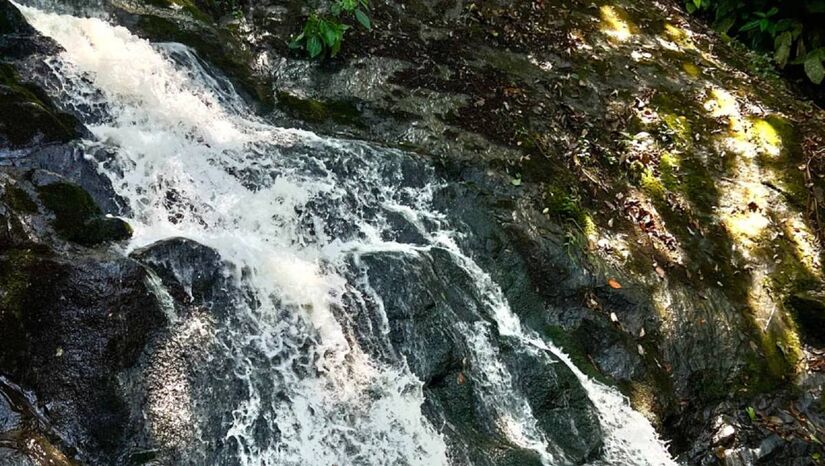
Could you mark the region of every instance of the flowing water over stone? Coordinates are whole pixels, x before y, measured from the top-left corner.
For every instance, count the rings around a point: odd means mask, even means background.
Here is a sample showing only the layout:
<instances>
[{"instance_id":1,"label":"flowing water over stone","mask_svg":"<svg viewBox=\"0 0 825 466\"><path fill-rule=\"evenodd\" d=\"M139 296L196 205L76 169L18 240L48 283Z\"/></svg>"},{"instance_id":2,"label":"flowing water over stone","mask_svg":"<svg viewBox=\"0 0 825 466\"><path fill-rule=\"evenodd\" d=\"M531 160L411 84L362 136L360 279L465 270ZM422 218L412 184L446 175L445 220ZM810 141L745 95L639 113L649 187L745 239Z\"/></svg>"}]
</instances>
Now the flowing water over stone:
<instances>
[{"instance_id":1,"label":"flowing water over stone","mask_svg":"<svg viewBox=\"0 0 825 466\"><path fill-rule=\"evenodd\" d=\"M157 242L183 236L217 252L221 287L209 296L210 312L180 314L158 280L153 286L169 312L173 337L157 351L183 352L189 365L158 372L145 408L156 444L175 452L176 461L191 464L454 464L491 462L469 452L484 442L459 435L472 430L542 464L673 464L651 425L615 390L588 378L558 348L521 324L492 278L476 263L463 240L473 234L453 219L440 197L444 184L423 158L358 142L325 138L308 132L281 128L253 115L228 82L180 44L152 44L100 19L80 18L21 7L32 25L66 50L49 64L54 74L53 93L65 108L80 116L95 138L83 144L112 155L97 162L126 204L123 214L135 231L127 250L139 258L151 257ZM426 355L444 342L410 338L429 331L407 308L403 292L419 286L451 303L430 324L460 337L459 386L470 387L474 424L455 428L463 413L451 414L446 404L428 399L424 364L408 362L438 358ZM586 397L583 415L559 417L564 425L536 412L538 405L514 371L522 365L550 379L569 377ZM602 447L575 457L579 437L598 434ZM203 384L192 384L185 371L203 375Z\"/></svg>"}]
</instances>

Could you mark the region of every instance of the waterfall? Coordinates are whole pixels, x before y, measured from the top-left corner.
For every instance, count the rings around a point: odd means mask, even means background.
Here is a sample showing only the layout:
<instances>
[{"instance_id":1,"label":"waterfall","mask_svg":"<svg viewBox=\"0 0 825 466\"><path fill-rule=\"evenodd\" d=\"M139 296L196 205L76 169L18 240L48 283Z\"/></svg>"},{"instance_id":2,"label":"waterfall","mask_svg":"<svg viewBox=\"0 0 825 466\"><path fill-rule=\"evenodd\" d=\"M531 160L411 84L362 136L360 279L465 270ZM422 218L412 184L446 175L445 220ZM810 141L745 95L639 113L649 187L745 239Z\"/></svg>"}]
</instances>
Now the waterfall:
<instances>
[{"instance_id":1,"label":"waterfall","mask_svg":"<svg viewBox=\"0 0 825 466\"><path fill-rule=\"evenodd\" d=\"M125 253L171 237L186 237L216 250L227 264L231 281L250 296L233 301L232 317L223 322L192 326L221 353L209 356L230 368L229 375L240 388L222 437L235 449L208 457L197 458L198 445L214 441L195 434L189 461L250 464L451 464L454 460L441 426L424 414L424 388L393 344L381 294L373 288L362 258L377 254L418 257L442 250L469 277L481 299L478 321L459 325L472 353L471 362L487 415L494 417L511 444L536 452L544 464L568 464L561 447L540 428L526 399L512 387L511 377L496 348L493 331L551 365L559 361L572 371L595 407L604 437L604 453L596 464L674 464L653 428L616 390L587 378L559 348L522 326L497 285L455 241L462 227L433 207L433 195L443 183L425 163L408 154L355 141L338 140L277 126L252 114L230 84L203 64L193 52L180 44L153 44L103 20L56 14L20 6L33 27L58 42L66 51L48 63L60 84L53 92L62 106L80 116L95 138L82 144L104 147L115 156L98 162L101 173L110 178L116 193L128 202L127 220L135 231ZM399 214L424 241L401 241L389 214ZM191 402L198 412L209 409L192 386ZM416 165L417 177L406 176L409 164Z\"/></svg>"}]
</instances>

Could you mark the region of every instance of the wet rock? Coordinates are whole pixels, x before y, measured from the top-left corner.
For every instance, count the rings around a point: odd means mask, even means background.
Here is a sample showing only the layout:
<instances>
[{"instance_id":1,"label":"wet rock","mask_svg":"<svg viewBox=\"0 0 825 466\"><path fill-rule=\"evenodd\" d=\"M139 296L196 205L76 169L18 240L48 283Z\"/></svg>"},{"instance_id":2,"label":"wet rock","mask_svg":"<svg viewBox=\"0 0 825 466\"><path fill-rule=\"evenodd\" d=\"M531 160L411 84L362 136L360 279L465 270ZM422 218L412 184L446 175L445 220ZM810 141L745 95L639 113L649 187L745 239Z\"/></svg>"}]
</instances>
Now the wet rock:
<instances>
[{"instance_id":1,"label":"wet rock","mask_svg":"<svg viewBox=\"0 0 825 466\"><path fill-rule=\"evenodd\" d=\"M57 109L46 93L37 86L22 80L19 73L21 69L29 69L30 64L45 56L54 54L59 50L53 42L40 36L25 20L19 10L6 0L1 0L0 5L0 73L0 147L15 149L47 143L67 142L75 137L79 130L79 124L75 118Z\"/></svg>"},{"instance_id":2,"label":"wet rock","mask_svg":"<svg viewBox=\"0 0 825 466\"><path fill-rule=\"evenodd\" d=\"M170 238L133 251L131 257L148 266L161 278L163 284L177 301L185 304L198 303L202 305L220 300L228 288L229 273L219 254L215 250L194 241L184 238Z\"/></svg>"},{"instance_id":3,"label":"wet rock","mask_svg":"<svg viewBox=\"0 0 825 466\"><path fill-rule=\"evenodd\" d=\"M491 418L495 417L483 401L485 370L473 365L473 352L466 341L477 332L485 310L479 299L466 291L474 288L466 273L455 265L447 253L436 249L429 255L417 259L390 255L372 256L364 259L369 268L372 285L382 294L394 344L406 357L414 373L425 382L426 410L437 426L444 420L451 426L448 441L460 450L464 449L468 457L476 464L507 464L512 453L520 450L499 433ZM511 389L527 400L540 427L551 438L560 440L558 448L575 461L582 461L597 455L601 445L601 432L590 401L573 374L557 361L537 358L505 346L500 351L514 377ZM503 343L503 339L492 336L494 347Z\"/></svg>"},{"instance_id":4,"label":"wet rock","mask_svg":"<svg viewBox=\"0 0 825 466\"><path fill-rule=\"evenodd\" d=\"M43 94L39 96L32 92L32 88L21 82L13 67L9 65L0 63L0 144L14 149L46 143L67 142L75 137L77 122L74 118L57 110Z\"/></svg>"},{"instance_id":5,"label":"wet rock","mask_svg":"<svg viewBox=\"0 0 825 466\"><path fill-rule=\"evenodd\" d=\"M32 35L36 34L34 28L28 24L23 16L18 9L14 7L11 3L6 0L0 3L0 34L5 35L9 34L22 35Z\"/></svg>"},{"instance_id":6,"label":"wet rock","mask_svg":"<svg viewBox=\"0 0 825 466\"><path fill-rule=\"evenodd\" d=\"M0 358L1 369L35 390L43 403L52 403L49 414L56 426L77 443L76 448L92 455L111 454L118 445L127 418L116 374L135 363L152 331L163 325L165 318L146 289L146 271L133 262L123 259L112 258L104 260L96 256L63 258L22 253L3 254L1 267L8 272L14 266L15 281L3 283L4 287L15 286L13 308L10 302L7 308L12 314L5 314L2 335L7 344Z\"/></svg>"},{"instance_id":7,"label":"wet rock","mask_svg":"<svg viewBox=\"0 0 825 466\"><path fill-rule=\"evenodd\" d=\"M621 382L655 382L657 413L676 453L685 452L693 464L713 464L721 457L733 464L751 464L769 435L743 417L743 400L761 392L771 392L772 403L756 398L751 404L789 426L775 402L793 375L776 355L777 339L753 323L753 313L777 306L744 298L753 278L745 268L730 268L738 259L725 231L716 230L717 185L729 183L727 168L706 164L707 153L728 157L703 146L700 133L724 134L730 125L705 118L701 100L711 89L726 88L739 93L748 57L726 46L695 25L685 34L682 15L669 4L652 9L631 1L631 14L618 19L640 23L645 43L614 44L600 26L600 9L541 2L459 2L454 9L426 0L376 6L378 19L387 26L352 37L359 43L334 63L317 65L286 55L286 38L300 27L295 10L265 1L246 6L254 41L267 36L270 44L255 43L273 63L281 110L306 127L406 147L432 157L449 186L435 203L470 232L461 245L476 253L527 326L563 345L586 372ZM478 463L535 462L536 456L501 439L478 408L479 384L465 361L469 351L461 325L477 323L478 297L461 294L469 279L436 252L424 262L397 264L398 258L373 258L369 263L385 281L376 284L401 297L386 302L393 344L405 353L414 372L425 382L428 415L443 422L458 450ZM119 20L146 38L187 42L204 58L238 78L266 101L274 96L249 69L251 55L237 36L211 23L209 3L197 1L178 12L167 2L114 2ZM192 308L209 307L219 259L201 246L180 242L141 252L139 260L154 267L179 304ZM622 162L621 134L642 129L658 132L663 142L681 140L684 146L666 148L686 156L675 173L688 175L667 193L654 182L642 186ZM590 425L578 412L583 405L563 368L554 380L515 358L511 361L545 427L561 418ZM667 222L687 255L663 276L651 266L670 261L656 241L672 248L672 237L656 234L650 210L633 203L636 215L628 222L615 198L638 189L670 217ZM163 392L164 376L196 386L203 380L186 372L192 365L174 351L187 339L178 336L165 343L150 385L163 396L160 408L175 407L179 395ZM608 116L614 108L644 107L644 119L657 111L687 113L664 121L694 120L694 142L675 131L641 128L631 112ZM818 344L821 310L816 297L791 298L807 340ZM805 441L793 440L772 448L764 461L790 465L806 459ZM673 42L680 51L662 49L662 58L679 62L631 63L629 47ZM24 57L48 47L30 36L15 42L2 35L0 45L5 57ZM16 215L0 228L0 244L20 244L25 225ZM188 417L161 416L169 443L193 437L181 433ZM764 96L750 96L755 106L807 119L798 107L786 108ZM14 283L10 297L26 289L26 266L3 269ZM586 235L605 235L599 243L615 252L623 241L631 246L621 254L595 254ZM713 421L723 414L741 423L733 437ZM580 458L597 448L590 432L572 454ZM554 419L546 415L568 396L574 406ZM156 455L149 438L132 454L138 459ZM776 100L794 101L773 84L760 82L758 88L775 90ZM9 17L17 36L31 34L16 15ZM797 155L776 163L776 170L793 172ZM650 173L665 173L667 167L649 156ZM19 211L27 210L25 199L9 189ZM23 141L50 140L39 132L24 134ZM624 285L621 292L605 285L608 275ZM704 71L683 76L681 68L696 69L695 60ZM820 424L815 405L805 416ZM25 265L29 257L21 252L12 262ZM401 231L402 238L417 241L413 231ZM684 103L666 95L692 96ZM402 268L415 270L412 277L401 275ZM665 97L653 104L649 93ZM720 69L715 52L729 69ZM518 173L519 188L509 184ZM635 340L645 330L644 344ZM535 388L525 381L538 378Z\"/></svg>"},{"instance_id":8,"label":"wet rock","mask_svg":"<svg viewBox=\"0 0 825 466\"><path fill-rule=\"evenodd\" d=\"M36 405L36 399L33 394L27 392L22 388L4 376L0 376L0 422L7 421L0 425L0 459L5 464L16 465L45 464L57 466L69 466L73 464L61 449L70 447L60 433L53 429L49 421L43 413Z\"/></svg>"},{"instance_id":9,"label":"wet rock","mask_svg":"<svg viewBox=\"0 0 825 466\"><path fill-rule=\"evenodd\" d=\"M598 457L602 444L602 433L598 418L592 404L576 378L567 373L565 369L559 368L553 376L548 376L545 365L533 355L518 352L510 355L511 360L510 367L515 376L514 385L524 393L541 429L547 433L549 438L561 445L566 456L575 463L590 461Z\"/></svg>"},{"instance_id":10,"label":"wet rock","mask_svg":"<svg viewBox=\"0 0 825 466\"><path fill-rule=\"evenodd\" d=\"M59 175L61 181L73 183L83 188L93 199L104 214L125 215L129 212L127 204L117 196L113 189L109 178L102 176L98 171L97 163L105 163L112 156L101 149L82 148L76 147L71 144L55 144L35 147L5 161L8 165L24 171L36 170Z\"/></svg>"},{"instance_id":11,"label":"wet rock","mask_svg":"<svg viewBox=\"0 0 825 466\"><path fill-rule=\"evenodd\" d=\"M149 272L138 263L105 249L79 248L66 243L62 234L53 230L59 223L49 219L52 214L46 206L61 196L78 201L69 217L99 215L99 210L82 188L63 182L59 176L45 172L27 178L23 172L3 168L0 173L0 212L11 229L0 235L9 238L0 253L0 338L4 343L0 351L0 371L36 394L36 402L26 402L38 423L49 426L47 434L42 434L33 441L38 450L26 453L37 460L40 451L48 452L55 434L61 451L82 461L109 462L122 442L126 426L132 415L126 407L128 396L117 375L135 365L151 335L165 324L166 318L148 288Z\"/></svg>"},{"instance_id":12,"label":"wet rock","mask_svg":"<svg viewBox=\"0 0 825 466\"><path fill-rule=\"evenodd\" d=\"M149 2L107 1L105 5L117 19L119 23L133 31L136 35L158 41L172 41L186 44L196 50L199 55L231 77L252 106L270 108L275 98L270 91L267 78L256 72L255 57L247 45L242 42L235 33L227 28L217 27L213 19L189 2L184 9L169 8L173 5L168 2L165 7Z\"/></svg>"},{"instance_id":13,"label":"wet rock","mask_svg":"<svg viewBox=\"0 0 825 466\"><path fill-rule=\"evenodd\" d=\"M758 450L756 454L757 458L761 460L767 458L785 443L778 435L774 434L761 441L759 445Z\"/></svg>"},{"instance_id":14,"label":"wet rock","mask_svg":"<svg viewBox=\"0 0 825 466\"><path fill-rule=\"evenodd\" d=\"M45 207L54 214L53 226L56 232L64 238L70 241L87 246L91 246L106 242L126 240L131 237L132 231L128 224L123 220L102 215L101 210L87 192L77 185L63 181L61 177L38 170L32 174L32 180Z\"/></svg>"},{"instance_id":15,"label":"wet rock","mask_svg":"<svg viewBox=\"0 0 825 466\"><path fill-rule=\"evenodd\" d=\"M733 440L736 433L736 428L721 416L716 422L718 426L712 437L712 446L723 446L728 444Z\"/></svg>"}]
</instances>

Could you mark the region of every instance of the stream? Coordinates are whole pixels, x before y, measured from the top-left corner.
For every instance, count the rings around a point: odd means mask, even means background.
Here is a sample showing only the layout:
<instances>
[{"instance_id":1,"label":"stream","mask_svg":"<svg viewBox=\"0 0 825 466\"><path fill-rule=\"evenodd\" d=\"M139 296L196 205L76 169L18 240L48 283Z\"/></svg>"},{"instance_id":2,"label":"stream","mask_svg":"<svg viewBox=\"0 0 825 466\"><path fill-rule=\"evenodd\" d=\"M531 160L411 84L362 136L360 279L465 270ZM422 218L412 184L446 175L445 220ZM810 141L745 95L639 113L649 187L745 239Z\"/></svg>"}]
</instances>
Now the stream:
<instances>
[{"instance_id":1,"label":"stream","mask_svg":"<svg viewBox=\"0 0 825 466\"><path fill-rule=\"evenodd\" d=\"M225 78L182 44L148 42L103 19L76 17L20 6L35 29L58 42L65 51L49 62L53 97L63 108L78 116L94 136L81 143L91 152L111 154L95 161L124 203L121 214L135 232L124 253L137 253L160 241L182 237L212 248L221 258L220 272L227 285L211 300L209 313L183 313L166 303L171 332L204 384L172 372L162 381L167 388L152 393L145 410L159 445L176 451L177 462L192 464L505 464L476 451L518 451L509 464L525 464L523 457L541 464L675 465L651 424L616 390L586 376L559 347L521 322L492 276L480 266L466 242L474 233L451 215L444 184L425 157L352 140L342 140L284 127L255 114ZM455 336L451 366L460 375L446 385L467 395L472 417L448 408L452 398L431 396L439 382L411 362L440 344L420 336L437 334L426 325ZM584 415L535 413L542 408L517 368L526 365L543 377L568 380L583 397ZM448 303L429 311L444 313L423 320L406 297L424 289ZM576 444L581 428L597 434L600 445L592 451ZM157 283L158 297L166 293Z\"/></svg>"}]
</instances>

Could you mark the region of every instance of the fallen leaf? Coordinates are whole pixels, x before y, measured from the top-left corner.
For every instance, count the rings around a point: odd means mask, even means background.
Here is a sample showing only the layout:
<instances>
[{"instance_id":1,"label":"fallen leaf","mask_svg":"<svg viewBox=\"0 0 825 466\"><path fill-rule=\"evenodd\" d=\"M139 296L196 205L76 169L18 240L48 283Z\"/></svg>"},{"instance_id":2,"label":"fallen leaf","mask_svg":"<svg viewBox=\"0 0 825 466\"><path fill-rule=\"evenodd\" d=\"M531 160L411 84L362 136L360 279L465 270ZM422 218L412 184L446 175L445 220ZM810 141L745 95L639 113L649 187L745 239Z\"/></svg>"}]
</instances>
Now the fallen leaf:
<instances>
[{"instance_id":1,"label":"fallen leaf","mask_svg":"<svg viewBox=\"0 0 825 466\"><path fill-rule=\"evenodd\" d=\"M622 287L622 285L616 280L612 278L607 282L610 287L614 289L621 289Z\"/></svg>"}]
</instances>

